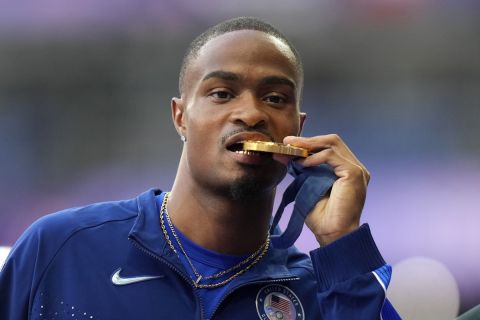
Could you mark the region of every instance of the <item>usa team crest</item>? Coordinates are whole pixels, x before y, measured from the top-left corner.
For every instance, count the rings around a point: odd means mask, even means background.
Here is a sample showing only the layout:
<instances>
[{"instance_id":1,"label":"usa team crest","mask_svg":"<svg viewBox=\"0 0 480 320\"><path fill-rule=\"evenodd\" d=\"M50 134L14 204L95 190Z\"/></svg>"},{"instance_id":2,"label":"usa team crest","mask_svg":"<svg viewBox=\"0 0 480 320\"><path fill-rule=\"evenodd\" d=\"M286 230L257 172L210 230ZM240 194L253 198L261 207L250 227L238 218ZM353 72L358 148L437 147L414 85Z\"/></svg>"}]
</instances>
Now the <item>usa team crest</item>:
<instances>
[{"instance_id":1,"label":"usa team crest","mask_svg":"<svg viewBox=\"0 0 480 320\"><path fill-rule=\"evenodd\" d=\"M276 284L272 284L263 287L259 291L256 298L256 306L259 317L263 320L304 320L305 316L303 306L298 298L292 290L285 286Z\"/></svg>"}]
</instances>

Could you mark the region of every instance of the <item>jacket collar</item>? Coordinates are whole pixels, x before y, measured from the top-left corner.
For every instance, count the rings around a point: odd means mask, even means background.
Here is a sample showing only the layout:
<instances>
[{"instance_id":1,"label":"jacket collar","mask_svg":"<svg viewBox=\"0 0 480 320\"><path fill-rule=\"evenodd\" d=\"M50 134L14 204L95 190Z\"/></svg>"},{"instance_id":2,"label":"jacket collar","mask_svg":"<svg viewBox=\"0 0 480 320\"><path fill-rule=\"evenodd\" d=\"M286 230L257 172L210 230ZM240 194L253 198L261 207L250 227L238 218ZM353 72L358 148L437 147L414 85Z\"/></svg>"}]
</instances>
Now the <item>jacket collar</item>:
<instances>
[{"instance_id":1,"label":"jacket collar","mask_svg":"<svg viewBox=\"0 0 480 320\"><path fill-rule=\"evenodd\" d=\"M168 245L161 229L160 222L160 213L155 198L158 194L164 196L165 193L158 189L151 189L141 194L137 198L138 216L128 236L139 243L143 248L177 266L183 267L178 258ZM287 269L287 260L289 252L292 248L288 250L281 250L270 247L265 256L254 266L240 278L244 281L255 281L296 277Z\"/></svg>"}]
</instances>

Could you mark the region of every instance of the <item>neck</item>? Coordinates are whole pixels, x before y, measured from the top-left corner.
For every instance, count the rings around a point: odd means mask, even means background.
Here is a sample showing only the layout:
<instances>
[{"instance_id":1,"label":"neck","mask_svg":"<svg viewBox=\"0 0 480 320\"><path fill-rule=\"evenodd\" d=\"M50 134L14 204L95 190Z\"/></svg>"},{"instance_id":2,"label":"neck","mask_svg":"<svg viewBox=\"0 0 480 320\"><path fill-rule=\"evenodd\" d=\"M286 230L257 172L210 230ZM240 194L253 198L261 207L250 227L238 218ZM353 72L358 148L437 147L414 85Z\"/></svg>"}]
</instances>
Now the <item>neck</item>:
<instances>
[{"instance_id":1,"label":"neck","mask_svg":"<svg viewBox=\"0 0 480 320\"><path fill-rule=\"evenodd\" d=\"M257 194L248 199L237 199L207 190L195 184L189 179L177 175L172 191L168 200L167 209L173 224L185 235L191 240L201 246L210 250L224 254L241 255L249 254L257 250L265 241L267 235L275 193L274 189L264 194Z\"/></svg>"}]
</instances>

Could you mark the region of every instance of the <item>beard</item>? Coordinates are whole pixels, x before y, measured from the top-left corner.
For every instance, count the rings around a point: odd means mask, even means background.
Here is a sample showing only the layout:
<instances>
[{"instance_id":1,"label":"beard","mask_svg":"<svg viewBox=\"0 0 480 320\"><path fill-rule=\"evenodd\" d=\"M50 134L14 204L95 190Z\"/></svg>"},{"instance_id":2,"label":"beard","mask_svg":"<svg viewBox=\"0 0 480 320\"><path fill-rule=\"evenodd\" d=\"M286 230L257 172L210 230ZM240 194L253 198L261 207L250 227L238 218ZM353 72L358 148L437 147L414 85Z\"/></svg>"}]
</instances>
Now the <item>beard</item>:
<instances>
[{"instance_id":1,"label":"beard","mask_svg":"<svg viewBox=\"0 0 480 320\"><path fill-rule=\"evenodd\" d=\"M260 186L258 179L253 179L249 177L244 177L241 179L237 180L229 186L228 195L231 199L236 202L248 200L249 201L261 196L266 190Z\"/></svg>"},{"instance_id":2,"label":"beard","mask_svg":"<svg viewBox=\"0 0 480 320\"><path fill-rule=\"evenodd\" d=\"M273 175L267 178L267 179L263 176L259 176L258 171L248 172L250 170L246 170L248 173L232 182L229 186L228 191L228 196L231 200L236 202L245 201L250 201L262 198L268 195L275 191L276 187L281 181L286 174L286 170L281 170L284 171L280 174Z\"/></svg>"}]
</instances>

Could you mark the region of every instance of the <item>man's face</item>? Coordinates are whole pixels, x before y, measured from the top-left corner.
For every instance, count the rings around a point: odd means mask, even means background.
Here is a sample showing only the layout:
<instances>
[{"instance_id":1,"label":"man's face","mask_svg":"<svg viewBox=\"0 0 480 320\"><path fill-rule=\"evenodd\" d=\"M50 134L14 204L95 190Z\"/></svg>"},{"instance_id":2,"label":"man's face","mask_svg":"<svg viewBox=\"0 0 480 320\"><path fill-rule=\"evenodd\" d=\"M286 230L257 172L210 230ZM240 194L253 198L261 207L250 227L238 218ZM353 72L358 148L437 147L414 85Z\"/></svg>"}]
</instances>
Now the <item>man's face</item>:
<instances>
[{"instance_id":1,"label":"man's face","mask_svg":"<svg viewBox=\"0 0 480 320\"><path fill-rule=\"evenodd\" d=\"M173 99L172 106L174 120L177 128L187 139L181 161L186 161L183 166L198 185L217 191L229 193L238 198L244 197L243 193L253 192L258 193L271 192L284 176L286 171L285 167L272 159L271 155L258 153L248 154L239 150L239 142L246 140L257 140L281 142L286 135L298 135L301 128L302 118L298 110L298 105L301 82L296 68L294 55L286 44L274 37L258 31L242 30L224 34L207 42L188 66L185 75L184 91L180 99Z\"/></svg>"}]
</instances>

